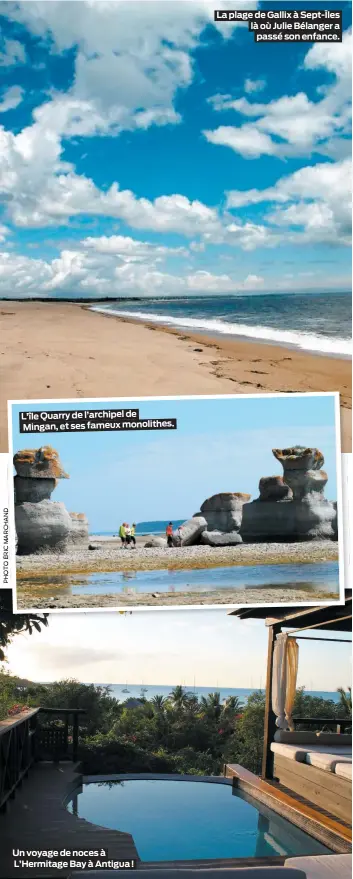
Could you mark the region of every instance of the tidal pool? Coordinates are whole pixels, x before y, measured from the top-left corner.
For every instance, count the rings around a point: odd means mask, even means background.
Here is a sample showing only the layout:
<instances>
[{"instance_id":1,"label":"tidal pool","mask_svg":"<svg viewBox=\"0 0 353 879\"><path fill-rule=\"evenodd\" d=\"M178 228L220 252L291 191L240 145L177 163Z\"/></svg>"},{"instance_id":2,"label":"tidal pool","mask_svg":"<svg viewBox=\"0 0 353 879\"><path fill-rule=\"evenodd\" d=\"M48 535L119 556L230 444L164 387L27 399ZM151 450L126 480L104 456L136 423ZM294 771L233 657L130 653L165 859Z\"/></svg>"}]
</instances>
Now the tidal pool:
<instances>
[{"instance_id":1,"label":"tidal pool","mask_svg":"<svg viewBox=\"0 0 353 879\"><path fill-rule=\"evenodd\" d=\"M52 576L48 575L22 579L18 585L44 596L75 596L117 594L134 595L155 592L162 593L197 592L201 593L224 589L253 589L304 590L316 594L322 592L339 594L339 582L338 563L333 561L319 563L235 566L198 569L166 569L142 571L130 571Z\"/></svg>"}]
</instances>

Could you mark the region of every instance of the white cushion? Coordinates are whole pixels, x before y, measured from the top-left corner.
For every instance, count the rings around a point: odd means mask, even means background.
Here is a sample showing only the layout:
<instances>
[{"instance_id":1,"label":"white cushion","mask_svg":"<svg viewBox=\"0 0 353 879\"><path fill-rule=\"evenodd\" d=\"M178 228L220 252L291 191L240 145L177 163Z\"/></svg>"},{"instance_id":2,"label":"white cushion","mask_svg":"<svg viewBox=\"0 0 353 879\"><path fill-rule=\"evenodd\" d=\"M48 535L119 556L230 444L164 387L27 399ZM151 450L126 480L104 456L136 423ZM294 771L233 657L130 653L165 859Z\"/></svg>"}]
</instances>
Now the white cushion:
<instances>
[{"instance_id":1,"label":"white cushion","mask_svg":"<svg viewBox=\"0 0 353 879\"><path fill-rule=\"evenodd\" d=\"M302 746L302 747L295 745L287 744L283 744L275 742L271 744L271 749L274 753L292 760L299 762L304 762L309 748L313 747L312 745Z\"/></svg>"},{"instance_id":2,"label":"white cushion","mask_svg":"<svg viewBox=\"0 0 353 879\"><path fill-rule=\"evenodd\" d=\"M352 780L352 764L345 763L341 762L335 764L335 774L342 777L347 779Z\"/></svg>"},{"instance_id":3,"label":"white cushion","mask_svg":"<svg viewBox=\"0 0 353 879\"><path fill-rule=\"evenodd\" d=\"M333 747L329 753L323 745L321 750L310 750L306 755L305 762L310 765L328 772L334 772L337 763L345 763L352 764L352 755L345 755L341 753L335 753ZM341 751L346 750L342 748Z\"/></svg>"},{"instance_id":4,"label":"white cushion","mask_svg":"<svg viewBox=\"0 0 353 879\"><path fill-rule=\"evenodd\" d=\"M350 854L333 854L331 855L312 856L288 858L285 862L285 867L296 868L303 871L308 879L339 879L351 879L352 875L352 858ZM290 873L287 878L290 879Z\"/></svg>"}]
</instances>

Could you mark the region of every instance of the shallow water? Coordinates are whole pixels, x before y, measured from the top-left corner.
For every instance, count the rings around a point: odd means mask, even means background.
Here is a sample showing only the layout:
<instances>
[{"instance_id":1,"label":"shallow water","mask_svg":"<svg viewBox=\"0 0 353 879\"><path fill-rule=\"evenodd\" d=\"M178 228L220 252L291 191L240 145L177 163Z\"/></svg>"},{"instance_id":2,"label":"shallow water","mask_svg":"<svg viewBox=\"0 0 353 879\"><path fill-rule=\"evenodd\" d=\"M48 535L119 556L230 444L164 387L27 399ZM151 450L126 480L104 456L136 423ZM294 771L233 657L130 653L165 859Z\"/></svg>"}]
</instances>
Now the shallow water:
<instances>
[{"instance_id":1,"label":"shallow water","mask_svg":"<svg viewBox=\"0 0 353 879\"><path fill-rule=\"evenodd\" d=\"M177 593L186 591L205 592L222 589L265 589L274 588L312 591L314 593L321 591L325 593L339 592L338 562L334 561L309 564L294 564L235 566L199 569L181 570L167 569L143 571L125 571L102 573L62 575L58 577L46 576L25 579L20 582L27 588L33 588L43 596L73 596L117 594L129 595L154 592Z\"/></svg>"},{"instance_id":2,"label":"shallow water","mask_svg":"<svg viewBox=\"0 0 353 879\"><path fill-rule=\"evenodd\" d=\"M330 853L324 846L266 807L237 791L227 784L190 781L151 779L97 782L85 784L68 805L69 811L90 822L113 829L132 833L140 858L144 861L184 860L257 857L284 855L309 855Z\"/></svg>"}]
</instances>

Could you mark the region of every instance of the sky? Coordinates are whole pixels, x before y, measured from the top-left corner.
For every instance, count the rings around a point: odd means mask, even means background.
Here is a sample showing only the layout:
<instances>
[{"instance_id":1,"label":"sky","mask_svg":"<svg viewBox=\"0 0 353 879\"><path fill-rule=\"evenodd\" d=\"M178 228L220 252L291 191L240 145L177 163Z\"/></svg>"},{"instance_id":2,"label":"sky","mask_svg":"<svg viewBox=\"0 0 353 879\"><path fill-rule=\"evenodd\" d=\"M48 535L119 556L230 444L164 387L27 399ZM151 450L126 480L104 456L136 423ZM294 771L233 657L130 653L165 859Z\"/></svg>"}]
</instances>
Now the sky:
<instances>
[{"instance_id":1,"label":"sky","mask_svg":"<svg viewBox=\"0 0 353 879\"><path fill-rule=\"evenodd\" d=\"M50 616L48 628L39 633L17 635L7 651L8 662L6 666L10 672L35 681L46 681L74 677L84 682L175 685L180 683L197 686L224 687L264 688L265 684L268 633L264 621L254 620L240 620L231 616L223 608L215 610L134 611L126 615L116 612L102 613L58 614ZM304 685L309 690L335 691L339 686L347 687L350 678L351 644L335 643L330 649L327 642L307 642L299 640L298 686Z\"/></svg>"},{"instance_id":2,"label":"sky","mask_svg":"<svg viewBox=\"0 0 353 879\"><path fill-rule=\"evenodd\" d=\"M351 3L343 2L344 39L342 44L255 44L246 24L213 23L215 3L210 0L101 0L0 2L0 296L15 297L171 296L262 291L339 290L350 289L350 194ZM281 8L315 9L317 2L281 2ZM260 0L238 0L236 9L267 8ZM224 0L222 8L234 8L233 0ZM325 8L337 8L337 3L325 2Z\"/></svg>"},{"instance_id":3,"label":"sky","mask_svg":"<svg viewBox=\"0 0 353 879\"><path fill-rule=\"evenodd\" d=\"M154 400L107 401L103 404L84 401L47 403L14 404L12 408L13 437L12 442L13 453L24 448L36 449L43 445L51 445L58 451L64 469L70 478L59 480L51 499L64 502L68 510L85 513L88 517L91 533L98 531L115 531L121 522L187 519L197 512L205 499L217 493L226 491L250 493L254 500L258 495L258 483L261 476L282 475L282 466L273 456L272 449L298 445L319 448L325 456L324 468L329 478L325 496L336 500L336 449L334 396L329 394L219 398L205 398ZM49 412L82 409L112 410L122 408L139 408L140 418L177 419L177 430L154 431L72 432L19 433L19 415L20 411Z\"/></svg>"}]
</instances>

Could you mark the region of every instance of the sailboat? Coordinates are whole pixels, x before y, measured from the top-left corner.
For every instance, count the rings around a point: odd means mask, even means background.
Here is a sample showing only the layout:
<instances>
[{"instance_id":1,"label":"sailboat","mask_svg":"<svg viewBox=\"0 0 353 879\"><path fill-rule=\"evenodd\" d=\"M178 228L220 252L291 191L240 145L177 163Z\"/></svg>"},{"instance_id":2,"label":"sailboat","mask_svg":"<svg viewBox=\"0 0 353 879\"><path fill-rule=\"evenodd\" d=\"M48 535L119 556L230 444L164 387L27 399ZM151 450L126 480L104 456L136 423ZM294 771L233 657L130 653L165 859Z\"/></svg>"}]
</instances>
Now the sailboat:
<instances>
[{"instance_id":1,"label":"sailboat","mask_svg":"<svg viewBox=\"0 0 353 879\"><path fill-rule=\"evenodd\" d=\"M122 689L122 692L125 693L130 693L130 691L127 687L127 681L126 683L126 687Z\"/></svg>"}]
</instances>

